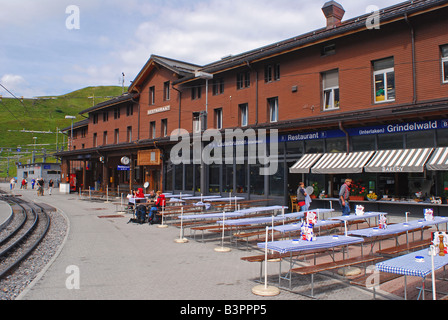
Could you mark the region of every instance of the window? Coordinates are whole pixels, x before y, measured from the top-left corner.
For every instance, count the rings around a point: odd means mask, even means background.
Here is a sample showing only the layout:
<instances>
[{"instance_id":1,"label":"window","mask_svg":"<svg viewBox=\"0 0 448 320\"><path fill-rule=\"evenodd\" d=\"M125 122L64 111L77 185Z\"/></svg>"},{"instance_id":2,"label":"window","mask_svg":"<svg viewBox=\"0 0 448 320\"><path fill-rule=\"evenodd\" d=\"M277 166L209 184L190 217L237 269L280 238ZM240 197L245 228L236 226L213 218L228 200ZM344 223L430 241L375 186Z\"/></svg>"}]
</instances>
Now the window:
<instances>
[{"instance_id":1,"label":"window","mask_svg":"<svg viewBox=\"0 0 448 320\"><path fill-rule=\"evenodd\" d=\"M201 116L200 112L194 112L193 115L193 133L200 133L201 131Z\"/></svg>"},{"instance_id":2,"label":"window","mask_svg":"<svg viewBox=\"0 0 448 320\"><path fill-rule=\"evenodd\" d=\"M98 147L98 144L97 133L94 133L93 136L93 147Z\"/></svg>"},{"instance_id":3,"label":"window","mask_svg":"<svg viewBox=\"0 0 448 320\"><path fill-rule=\"evenodd\" d=\"M380 60L373 62L374 76L374 85L375 103L379 103L390 102L395 101L395 83L394 62L394 58L389 58Z\"/></svg>"},{"instance_id":4,"label":"window","mask_svg":"<svg viewBox=\"0 0 448 320\"><path fill-rule=\"evenodd\" d=\"M108 111L104 111L103 114L103 122L108 122L109 118L109 113Z\"/></svg>"},{"instance_id":5,"label":"window","mask_svg":"<svg viewBox=\"0 0 448 320\"><path fill-rule=\"evenodd\" d=\"M445 45L441 47L441 55L442 71L442 75L443 83L448 83L448 45Z\"/></svg>"},{"instance_id":6,"label":"window","mask_svg":"<svg viewBox=\"0 0 448 320\"><path fill-rule=\"evenodd\" d=\"M114 111L114 118L115 120L120 119L120 108L115 108Z\"/></svg>"},{"instance_id":7,"label":"window","mask_svg":"<svg viewBox=\"0 0 448 320\"><path fill-rule=\"evenodd\" d=\"M225 93L224 92L224 79L222 78L217 79L213 80L213 95L217 95Z\"/></svg>"},{"instance_id":8,"label":"window","mask_svg":"<svg viewBox=\"0 0 448 320\"><path fill-rule=\"evenodd\" d=\"M149 105L154 105L155 103L155 87L153 86L149 88Z\"/></svg>"},{"instance_id":9,"label":"window","mask_svg":"<svg viewBox=\"0 0 448 320\"><path fill-rule=\"evenodd\" d=\"M127 142L132 142L132 126L128 126L127 129Z\"/></svg>"},{"instance_id":10,"label":"window","mask_svg":"<svg viewBox=\"0 0 448 320\"><path fill-rule=\"evenodd\" d=\"M269 119L271 123L279 122L278 121L279 117L278 112L279 112L278 107L278 97L274 98L272 98L268 99L269 113Z\"/></svg>"},{"instance_id":11,"label":"window","mask_svg":"<svg viewBox=\"0 0 448 320\"><path fill-rule=\"evenodd\" d=\"M170 99L170 82L168 81L164 83L164 101L169 101Z\"/></svg>"},{"instance_id":12,"label":"window","mask_svg":"<svg viewBox=\"0 0 448 320\"><path fill-rule=\"evenodd\" d=\"M215 116L215 128L219 130L223 128L223 110L220 108L214 110Z\"/></svg>"},{"instance_id":13,"label":"window","mask_svg":"<svg viewBox=\"0 0 448 320\"><path fill-rule=\"evenodd\" d=\"M251 87L250 86L250 72L248 71L246 72L242 72L237 74L237 89L242 89Z\"/></svg>"},{"instance_id":14,"label":"window","mask_svg":"<svg viewBox=\"0 0 448 320\"><path fill-rule=\"evenodd\" d=\"M339 79L338 70L326 72L322 74L323 90L323 110L326 111L330 110L339 109Z\"/></svg>"},{"instance_id":15,"label":"window","mask_svg":"<svg viewBox=\"0 0 448 320\"><path fill-rule=\"evenodd\" d=\"M241 104L239 105L240 115L240 126L243 127L248 126L248 105L247 103L245 104Z\"/></svg>"},{"instance_id":16,"label":"window","mask_svg":"<svg viewBox=\"0 0 448 320\"><path fill-rule=\"evenodd\" d=\"M98 114L94 114L93 117L93 124L98 124L98 117L99 119Z\"/></svg>"},{"instance_id":17,"label":"window","mask_svg":"<svg viewBox=\"0 0 448 320\"><path fill-rule=\"evenodd\" d=\"M81 138L86 138L87 134L87 128L82 128L81 131Z\"/></svg>"},{"instance_id":18,"label":"window","mask_svg":"<svg viewBox=\"0 0 448 320\"><path fill-rule=\"evenodd\" d=\"M108 143L108 133L109 132L105 131L103 133L103 145L107 145Z\"/></svg>"},{"instance_id":19,"label":"window","mask_svg":"<svg viewBox=\"0 0 448 320\"><path fill-rule=\"evenodd\" d=\"M114 134L114 144L118 144L119 142L119 129L115 129Z\"/></svg>"},{"instance_id":20,"label":"window","mask_svg":"<svg viewBox=\"0 0 448 320\"><path fill-rule=\"evenodd\" d=\"M327 56L332 55L336 53L336 48L335 44L332 44L325 46L322 48L321 55L323 56Z\"/></svg>"},{"instance_id":21,"label":"window","mask_svg":"<svg viewBox=\"0 0 448 320\"><path fill-rule=\"evenodd\" d=\"M150 139L156 139L156 123L157 122L154 121L150 122Z\"/></svg>"},{"instance_id":22,"label":"window","mask_svg":"<svg viewBox=\"0 0 448 320\"><path fill-rule=\"evenodd\" d=\"M168 135L168 121L167 119L163 119L161 122L161 131L162 137L167 137Z\"/></svg>"},{"instance_id":23,"label":"window","mask_svg":"<svg viewBox=\"0 0 448 320\"><path fill-rule=\"evenodd\" d=\"M193 87L191 90L191 94L192 100L196 100L201 99L202 93L202 87L200 86L196 87Z\"/></svg>"},{"instance_id":24,"label":"window","mask_svg":"<svg viewBox=\"0 0 448 320\"><path fill-rule=\"evenodd\" d=\"M127 116L132 116L134 111L134 105L132 104L130 105L128 105L126 109L127 113Z\"/></svg>"},{"instance_id":25,"label":"window","mask_svg":"<svg viewBox=\"0 0 448 320\"><path fill-rule=\"evenodd\" d=\"M266 83L280 80L280 64L274 64L272 65L266 65L265 68L265 81Z\"/></svg>"}]
</instances>

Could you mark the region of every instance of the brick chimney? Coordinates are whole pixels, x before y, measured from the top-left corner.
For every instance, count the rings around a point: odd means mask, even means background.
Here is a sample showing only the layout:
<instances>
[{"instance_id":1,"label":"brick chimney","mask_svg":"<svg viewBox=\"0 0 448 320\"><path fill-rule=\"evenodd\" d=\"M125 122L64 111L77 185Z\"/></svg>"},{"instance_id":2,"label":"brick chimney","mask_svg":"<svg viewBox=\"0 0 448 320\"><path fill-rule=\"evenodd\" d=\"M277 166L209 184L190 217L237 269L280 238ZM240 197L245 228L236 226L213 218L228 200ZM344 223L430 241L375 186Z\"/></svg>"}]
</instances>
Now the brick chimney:
<instances>
[{"instance_id":1,"label":"brick chimney","mask_svg":"<svg viewBox=\"0 0 448 320\"><path fill-rule=\"evenodd\" d=\"M345 11L342 6L338 3L334 1L329 1L324 4L322 10L327 20L327 29L331 29L340 25L341 25L341 21L345 13Z\"/></svg>"}]
</instances>

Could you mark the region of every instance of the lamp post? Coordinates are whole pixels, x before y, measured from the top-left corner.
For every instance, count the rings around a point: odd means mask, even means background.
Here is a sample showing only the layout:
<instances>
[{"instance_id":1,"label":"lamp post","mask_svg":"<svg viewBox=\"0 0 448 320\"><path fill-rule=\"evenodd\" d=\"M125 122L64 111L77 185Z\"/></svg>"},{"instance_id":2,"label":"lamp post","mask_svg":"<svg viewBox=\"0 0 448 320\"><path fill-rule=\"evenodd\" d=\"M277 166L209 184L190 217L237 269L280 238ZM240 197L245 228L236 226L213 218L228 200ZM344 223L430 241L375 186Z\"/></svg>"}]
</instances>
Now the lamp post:
<instances>
[{"instance_id":1,"label":"lamp post","mask_svg":"<svg viewBox=\"0 0 448 320\"><path fill-rule=\"evenodd\" d=\"M205 113L200 112L202 113L201 120L201 132L207 130L208 114L208 98L209 84L209 80L213 79L213 74L208 73L204 72L196 72L194 77L201 79L205 79L206 81L206 98ZM201 193L204 194L208 194L208 191L206 189L206 184L207 186L206 179L206 172L202 154L203 146L202 141L201 144L201 171L200 169L201 174L200 183Z\"/></svg>"},{"instance_id":2,"label":"lamp post","mask_svg":"<svg viewBox=\"0 0 448 320\"><path fill-rule=\"evenodd\" d=\"M70 147L69 151L71 151L73 146L73 129L74 119L76 119L76 117L75 116L71 116L67 115L66 114L65 119L71 119L71 134Z\"/></svg>"}]
</instances>

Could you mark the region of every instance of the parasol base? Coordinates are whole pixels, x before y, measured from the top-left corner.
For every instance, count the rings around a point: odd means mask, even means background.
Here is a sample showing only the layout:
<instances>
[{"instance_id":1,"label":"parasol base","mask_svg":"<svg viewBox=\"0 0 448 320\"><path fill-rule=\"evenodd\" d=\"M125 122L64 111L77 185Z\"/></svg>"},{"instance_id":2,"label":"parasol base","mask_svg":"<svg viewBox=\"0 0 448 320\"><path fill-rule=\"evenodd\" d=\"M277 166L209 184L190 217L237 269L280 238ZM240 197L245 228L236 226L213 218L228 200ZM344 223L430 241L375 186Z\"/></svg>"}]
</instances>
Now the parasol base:
<instances>
[{"instance_id":1,"label":"parasol base","mask_svg":"<svg viewBox=\"0 0 448 320\"><path fill-rule=\"evenodd\" d=\"M231 251L231 249L226 247L217 247L213 250L216 252L222 253L226 253Z\"/></svg>"},{"instance_id":2,"label":"parasol base","mask_svg":"<svg viewBox=\"0 0 448 320\"><path fill-rule=\"evenodd\" d=\"M346 267L338 270L338 274L342 276L352 276L359 275L361 274L361 270L360 268L352 267Z\"/></svg>"},{"instance_id":3,"label":"parasol base","mask_svg":"<svg viewBox=\"0 0 448 320\"><path fill-rule=\"evenodd\" d=\"M264 297L276 296L280 294L280 290L276 287L270 286L260 285L252 288L252 293L259 296L266 296Z\"/></svg>"},{"instance_id":4,"label":"parasol base","mask_svg":"<svg viewBox=\"0 0 448 320\"><path fill-rule=\"evenodd\" d=\"M158 225L157 228L168 228L168 225Z\"/></svg>"},{"instance_id":5,"label":"parasol base","mask_svg":"<svg viewBox=\"0 0 448 320\"><path fill-rule=\"evenodd\" d=\"M174 242L177 243L188 243L189 241L188 239L184 238L177 238L179 239L175 239Z\"/></svg>"}]
</instances>

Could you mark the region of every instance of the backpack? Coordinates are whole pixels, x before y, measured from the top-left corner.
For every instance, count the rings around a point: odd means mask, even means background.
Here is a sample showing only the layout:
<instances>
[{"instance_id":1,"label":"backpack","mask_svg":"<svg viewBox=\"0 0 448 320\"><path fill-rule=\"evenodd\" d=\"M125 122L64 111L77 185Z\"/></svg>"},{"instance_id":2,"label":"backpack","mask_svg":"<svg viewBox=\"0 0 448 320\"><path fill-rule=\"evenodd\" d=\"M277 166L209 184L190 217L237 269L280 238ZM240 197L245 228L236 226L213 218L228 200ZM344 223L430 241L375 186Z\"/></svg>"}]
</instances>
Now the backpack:
<instances>
[{"instance_id":1,"label":"backpack","mask_svg":"<svg viewBox=\"0 0 448 320\"><path fill-rule=\"evenodd\" d=\"M143 224L145 222L147 213L147 209L146 206L142 205L139 205L137 208L136 212L136 216L139 223Z\"/></svg>"}]
</instances>

